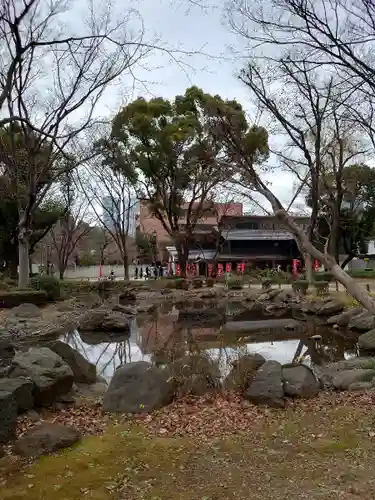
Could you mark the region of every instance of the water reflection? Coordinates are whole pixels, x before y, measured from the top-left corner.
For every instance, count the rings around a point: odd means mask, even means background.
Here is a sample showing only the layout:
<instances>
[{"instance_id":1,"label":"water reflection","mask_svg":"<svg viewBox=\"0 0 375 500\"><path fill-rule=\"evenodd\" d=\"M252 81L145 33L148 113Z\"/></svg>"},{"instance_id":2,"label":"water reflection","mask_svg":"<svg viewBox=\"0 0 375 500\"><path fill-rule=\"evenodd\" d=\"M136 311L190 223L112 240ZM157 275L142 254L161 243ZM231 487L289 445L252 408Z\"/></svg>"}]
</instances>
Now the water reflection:
<instances>
[{"instance_id":1,"label":"water reflection","mask_svg":"<svg viewBox=\"0 0 375 500\"><path fill-rule=\"evenodd\" d=\"M319 365L332 361L336 361L357 355L356 337L347 337L327 328L310 317L301 322L296 322L291 331L285 329L288 319L273 316L263 321L248 321L242 313L241 321L234 315L222 315L221 309L213 310L206 314L202 308L202 316L192 310L191 315L188 310L180 311L176 308L169 308L168 312L159 309L151 318L138 318L132 322L130 337L109 337L99 333L85 334L74 332L61 338L97 366L97 373L109 380L119 365L134 361L145 360L162 366L170 361L187 353L203 353L217 362L223 375L227 374L231 367L231 363L241 355L252 353L259 353L267 359L276 360L283 364L293 362Z\"/></svg>"}]
</instances>

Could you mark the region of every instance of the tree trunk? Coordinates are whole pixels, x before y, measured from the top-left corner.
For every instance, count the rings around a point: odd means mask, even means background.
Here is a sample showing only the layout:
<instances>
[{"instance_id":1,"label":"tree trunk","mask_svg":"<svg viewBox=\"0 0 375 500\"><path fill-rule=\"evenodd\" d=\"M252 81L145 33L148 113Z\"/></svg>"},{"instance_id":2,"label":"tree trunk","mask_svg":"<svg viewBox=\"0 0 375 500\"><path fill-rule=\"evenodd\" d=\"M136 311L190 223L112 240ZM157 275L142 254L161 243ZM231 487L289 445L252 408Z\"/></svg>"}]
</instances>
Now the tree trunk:
<instances>
[{"instance_id":1,"label":"tree trunk","mask_svg":"<svg viewBox=\"0 0 375 500\"><path fill-rule=\"evenodd\" d=\"M18 287L22 289L27 289L29 285L29 241L26 229L21 227L20 229L18 240L18 252L19 260L18 267L19 265L18 274Z\"/></svg>"},{"instance_id":2,"label":"tree trunk","mask_svg":"<svg viewBox=\"0 0 375 500\"><path fill-rule=\"evenodd\" d=\"M126 255L124 255L123 260L124 275L124 279L127 281L129 280L129 273L128 256Z\"/></svg>"},{"instance_id":3,"label":"tree trunk","mask_svg":"<svg viewBox=\"0 0 375 500\"><path fill-rule=\"evenodd\" d=\"M306 273L306 279L310 285L312 284L314 280L313 277L313 260L310 254L305 252L303 256L304 258Z\"/></svg>"},{"instance_id":4,"label":"tree trunk","mask_svg":"<svg viewBox=\"0 0 375 500\"><path fill-rule=\"evenodd\" d=\"M274 210L274 214L291 233L296 239L298 244L302 250L303 254L308 253L315 259L316 259L323 263L327 270L330 271L334 278L345 287L348 293L353 297L366 309L375 315L375 302L372 297L345 272L336 261L334 256L321 252L313 245L304 231L284 209Z\"/></svg>"},{"instance_id":5,"label":"tree trunk","mask_svg":"<svg viewBox=\"0 0 375 500\"><path fill-rule=\"evenodd\" d=\"M345 269L345 268L353 259L356 255L354 254L349 254L344 260L341 265L341 268L344 269Z\"/></svg>"}]
</instances>

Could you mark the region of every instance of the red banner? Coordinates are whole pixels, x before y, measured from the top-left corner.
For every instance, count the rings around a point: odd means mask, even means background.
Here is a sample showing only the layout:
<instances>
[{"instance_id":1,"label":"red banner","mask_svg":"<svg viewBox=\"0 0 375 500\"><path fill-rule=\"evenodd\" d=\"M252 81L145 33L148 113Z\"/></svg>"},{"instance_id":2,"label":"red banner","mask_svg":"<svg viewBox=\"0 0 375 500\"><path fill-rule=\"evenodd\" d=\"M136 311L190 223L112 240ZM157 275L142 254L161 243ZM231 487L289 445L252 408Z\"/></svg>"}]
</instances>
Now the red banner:
<instances>
[{"instance_id":1,"label":"red banner","mask_svg":"<svg viewBox=\"0 0 375 500\"><path fill-rule=\"evenodd\" d=\"M192 264L191 268L192 276L196 276L197 272L197 268L196 264Z\"/></svg>"},{"instance_id":2,"label":"red banner","mask_svg":"<svg viewBox=\"0 0 375 500\"><path fill-rule=\"evenodd\" d=\"M180 276L180 265L178 264L176 264L176 275L179 276Z\"/></svg>"},{"instance_id":3,"label":"red banner","mask_svg":"<svg viewBox=\"0 0 375 500\"><path fill-rule=\"evenodd\" d=\"M245 269L245 263L242 263L241 266L241 272L244 273Z\"/></svg>"},{"instance_id":4,"label":"red banner","mask_svg":"<svg viewBox=\"0 0 375 500\"><path fill-rule=\"evenodd\" d=\"M292 271L294 275L297 275L298 273L298 269L300 262L298 259L293 259L292 262Z\"/></svg>"},{"instance_id":5,"label":"red banner","mask_svg":"<svg viewBox=\"0 0 375 500\"><path fill-rule=\"evenodd\" d=\"M223 266L222 264L218 264L217 268L217 272L218 276L222 276L223 272Z\"/></svg>"},{"instance_id":6,"label":"red banner","mask_svg":"<svg viewBox=\"0 0 375 500\"><path fill-rule=\"evenodd\" d=\"M231 271L231 265L232 264L228 263L227 262L226 267L225 269L226 273L230 273Z\"/></svg>"},{"instance_id":7,"label":"red banner","mask_svg":"<svg viewBox=\"0 0 375 500\"><path fill-rule=\"evenodd\" d=\"M318 260L314 260L314 267L315 271L318 271L319 269L319 262Z\"/></svg>"},{"instance_id":8,"label":"red banner","mask_svg":"<svg viewBox=\"0 0 375 500\"><path fill-rule=\"evenodd\" d=\"M242 265L243 264L239 263L237 265L237 274L241 274L242 269Z\"/></svg>"},{"instance_id":9,"label":"red banner","mask_svg":"<svg viewBox=\"0 0 375 500\"><path fill-rule=\"evenodd\" d=\"M212 276L213 266L212 264L208 264L207 269L208 277L211 277Z\"/></svg>"}]
</instances>

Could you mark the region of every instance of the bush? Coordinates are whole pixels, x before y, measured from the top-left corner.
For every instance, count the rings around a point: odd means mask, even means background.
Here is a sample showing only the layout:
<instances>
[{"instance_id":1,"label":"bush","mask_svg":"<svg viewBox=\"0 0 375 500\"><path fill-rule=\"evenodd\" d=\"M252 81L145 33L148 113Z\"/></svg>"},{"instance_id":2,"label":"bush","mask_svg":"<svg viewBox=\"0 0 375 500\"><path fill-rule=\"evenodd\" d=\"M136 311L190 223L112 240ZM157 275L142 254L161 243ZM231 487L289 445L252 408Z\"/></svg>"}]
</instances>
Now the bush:
<instances>
[{"instance_id":1,"label":"bush","mask_svg":"<svg viewBox=\"0 0 375 500\"><path fill-rule=\"evenodd\" d=\"M46 275L48 276L35 276L30 279L30 287L37 291L43 291L47 293L48 300L55 301L61 299L61 285L59 280L55 277Z\"/></svg>"},{"instance_id":2,"label":"bush","mask_svg":"<svg viewBox=\"0 0 375 500\"><path fill-rule=\"evenodd\" d=\"M348 273L351 277L356 278L371 278L369 279L375 278L375 270L373 269L360 269L356 270L353 270Z\"/></svg>"},{"instance_id":3,"label":"bush","mask_svg":"<svg viewBox=\"0 0 375 500\"><path fill-rule=\"evenodd\" d=\"M328 293L329 289L329 282L327 281L317 281L319 282L315 282L314 284L315 290L316 288L317 295L324 295Z\"/></svg>"},{"instance_id":4,"label":"bush","mask_svg":"<svg viewBox=\"0 0 375 500\"><path fill-rule=\"evenodd\" d=\"M243 288L243 284L242 284L241 280L237 279L231 279L227 281L228 287L228 289L236 290L240 290Z\"/></svg>"},{"instance_id":5,"label":"bush","mask_svg":"<svg viewBox=\"0 0 375 500\"><path fill-rule=\"evenodd\" d=\"M0 308L11 308L21 305L19 304L30 303L36 305L45 305L49 300L47 293L45 291L27 290L15 290L8 292L0 292Z\"/></svg>"},{"instance_id":6,"label":"bush","mask_svg":"<svg viewBox=\"0 0 375 500\"><path fill-rule=\"evenodd\" d=\"M193 288L202 288L203 286L203 280L200 278L194 278L192 281Z\"/></svg>"},{"instance_id":7,"label":"bush","mask_svg":"<svg viewBox=\"0 0 375 500\"><path fill-rule=\"evenodd\" d=\"M272 284L273 280L268 278L262 280L262 289L265 290L270 290L272 288Z\"/></svg>"},{"instance_id":8,"label":"bush","mask_svg":"<svg viewBox=\"0 0 375 500\"><path fill-rule=\"evenodd\" d=\"M297 281L292 284L292 288L296 293L300 293L302 295L306 295L309 285L308 281L302 280L298 280L300 281Z\"/></svg>"},{"instance_id":9,"label":"bush","mask_svg":"<svg viewBox=\"0 0 375 500\"><path fill-rule=\"evenodd\" d=\"M211 277L209 277L206 279L206 283L207 287L212 288L215 284L215 279Z\"/></svg>"},{"instance_id":10,"label":"bush","mask_svg":"<svg viewBox=\"0 0 375 500\"><path fill-rule=\"evenodd\" d=\"M9 284L3 281L0 281L0 291L10 291L12 288Z\"/></svg>"},{"instance_id":11,"label":"bush","mask_svg":"<svg viewBox=\"0 0 375 500\"><path fill-rule=\"evenodd\" d=\"M322 281L327 282L331 282L333 278L333 276L331 273L325 272L320 272L318 273L314 273L314 277L313 275L314 282L318 282Z\"/></svg>"},{"instance_id":12,"label":"bush","mask_svg":"<svg viewBox=\"0 0 375 500\"><path fill-rule=\"evenodd\" d=\"M185 290L189 289L190 284L189 280L181 278L179 278L177 279L171 280L165 284L165 288L170 289L185 289Z\"/></svg>"}]
</instances>

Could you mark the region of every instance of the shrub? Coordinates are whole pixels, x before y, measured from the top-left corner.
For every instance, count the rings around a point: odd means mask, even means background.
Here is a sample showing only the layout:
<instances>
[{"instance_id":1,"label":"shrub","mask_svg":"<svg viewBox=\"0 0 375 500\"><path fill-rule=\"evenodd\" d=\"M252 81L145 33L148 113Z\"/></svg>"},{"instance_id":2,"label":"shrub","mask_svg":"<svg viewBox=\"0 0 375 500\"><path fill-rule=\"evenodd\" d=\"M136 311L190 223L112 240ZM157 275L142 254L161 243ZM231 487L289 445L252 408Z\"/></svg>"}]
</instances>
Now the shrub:
<instances>
[{"instance_id":1,"label":"shrub","mask_svg":"<svg viewBox=\"0 0 375 500\"><path fill-rule=\"evenodd\" d=\"M206 279L206 283L207 287L213 288L211 287L213 287L215 283L215 279L211 277L209 277Z\"/></svg>"},{"instance_id":2,"label":"shrub","mask_svg":"<svg viewBox=\"0 0 375 500\"><path fill-rule=\"evenodd\" d=\"M47 293L48 300L55 301L60 299L61 295L61 285L59 280L55 277L46 275L47 276L35 276L30 279L30 287L37 291L43 291Z\"/></svg>"},{"instance_id":3,"label":"shrub","mask_svg":"<svg viewBox=\"0 0 375 500\"><path fill-rule=\"evenodd\" d=\"M9 284L3 281L0 281L0 291L10 291L12 288Z\"/></svg>"},{"instance_id":4,"label":"shrub","mask_svg":"<svg viewBox=\"0 0 375 500\"><path fill-rule=\"evenodd\" d=\"M262 289L265 290L270 290L272 287L272 279L267 278L262 280Z\"/></svg>"},{"instance_id":5,"label":"shrub","mask_svg":"<svg viewBox=\"0 0 375 500\"><path fill-rule=\"evenodd\" d=\"M203 284L203 280L200 278L194 278L192 281L193 288L202 288Z\"/></svg>"},{"instance_id":6,"label":"shrub","mask_svg":"<svg viewBox=\"0 0 375 500\"><path fill-rule=\"evenodd\" d=\"M296 281L292 284L292 288L296 293L300 293L302 295L306 295L309 285L308 281L302 280L298 280L300 281Z\"/></svg>"},{"instance_id":7,"label":"shrub","mask_svg":"<svg viewBox=\"0 0 375 500\"><path fill-rule=\"evenodd\" d=\"M375 278L375 270L373 269L356 269L358 270L353 270L348 273L351 277L356 278Z\"/></svg>"},{"instance_id":8,"label":"shrub","mask_svg":"<svg viewBox=\"0 0 375 500\"><path fill-rule=\"evenodd\" d=\"M0 307L5 308L11 308L21 305L19 304L30 303L36 305L45 305L49 300L48 296L46 292L41 290L40 291L32 290L15 290L7 292L0 292Z\"/></svg>"},{"instance_id":9,"label":"shrub","mask_svg":"<svg viewBox=\"0 0 375 500\"><path fill-rule=\"evenodd\" d=\"M189 288L190 284L189 280L181 278L179 278L177 279L171 280L165 284L165 288L170 289L183 289L187 290Z\"/></svg>"},{"instance_id":10,"label":"shrub","mask_svg":"<svg viewBox=\"0 0 375 500\"><path fill-rule=\"evenodd\" d=\"M243 284L242 284L241 280L237 279L229 279L227 285L228 283L228 289L236 290L240 290L243 288Z\"/></svg>"},{"instance_id":11,"label":"shrub","mask_svg":"<svg viewBox=\"0 0 375 500\"><path fill-rule=\"evenodd\" d=\"M322 282L320 281L328 282L332 281L333 277L334 276L330 273L326 272L321 272L317 273L314 273L314 281L317 282Z\"/></svg>"},{"instance_id":12,"label":"shrub","mask_svg":"<svg viewBox=\"0 0 375 500\"><path fill-rule=\"evenodd\" d=\"M315 282L314 284L315 290L316 288L317 295L324 295L328 293L329 289L329 282L327 281L317 281L319 282Z\"/></svg>"}]
</instances>

